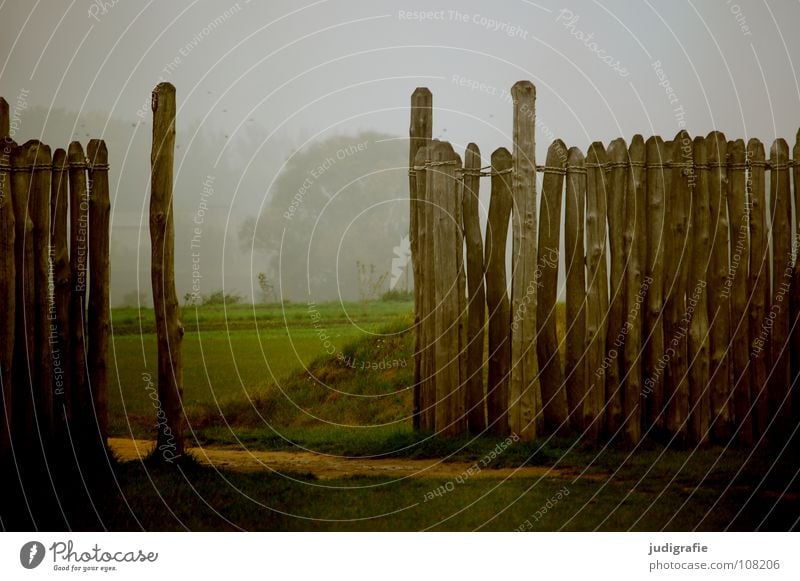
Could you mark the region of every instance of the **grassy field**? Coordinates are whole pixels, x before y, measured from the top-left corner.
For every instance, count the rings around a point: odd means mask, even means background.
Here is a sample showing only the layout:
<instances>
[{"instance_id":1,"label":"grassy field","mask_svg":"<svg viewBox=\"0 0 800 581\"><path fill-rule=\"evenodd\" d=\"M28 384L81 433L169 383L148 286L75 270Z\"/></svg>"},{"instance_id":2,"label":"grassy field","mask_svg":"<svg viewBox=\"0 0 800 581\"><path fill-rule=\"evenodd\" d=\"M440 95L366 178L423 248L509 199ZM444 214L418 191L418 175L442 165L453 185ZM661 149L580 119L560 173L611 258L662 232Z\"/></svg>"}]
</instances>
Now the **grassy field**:
<instances>
[{"instance_id":1,"label":"grassy field","mask_svg":"<svg viewBox=\"0 0 800 581\"><path fill-rule=\"evenodd\" d=\"M211 307L185 308L181 317L186 331L183 344L184 368L184 402L190 422L207 421L208 417L219 417L218 406L234 408L281 386L288 376L331 352L342 353L353 343L364 338L382 338L374 334L391 323L398 332L410 323L411 304L404 302L376 301L368 303L329 303L318 305L296 304L265 306L237 305L229 308ZM154 409L146 388L156 382L157 368L153 311L126 308L112 310L113 339L110 356L109 423L111 434L146 437L154 435Z\"/></svg>"}]
</instances>

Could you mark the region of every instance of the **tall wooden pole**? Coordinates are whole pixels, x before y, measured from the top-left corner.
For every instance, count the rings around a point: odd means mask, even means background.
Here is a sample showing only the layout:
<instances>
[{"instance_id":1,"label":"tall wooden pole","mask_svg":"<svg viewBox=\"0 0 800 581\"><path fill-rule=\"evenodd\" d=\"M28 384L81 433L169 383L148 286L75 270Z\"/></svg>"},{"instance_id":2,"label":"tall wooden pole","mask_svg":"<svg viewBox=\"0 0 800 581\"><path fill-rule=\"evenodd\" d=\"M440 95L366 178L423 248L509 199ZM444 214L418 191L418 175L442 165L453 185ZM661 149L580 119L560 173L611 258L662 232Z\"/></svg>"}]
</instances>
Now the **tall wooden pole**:
<instances>
[{"instance_id":1,"label":"tall wooden pole","mask_svg":"<svg viewBox=\"0 0 800 581\"><path fill-rule=\"evenodd\" d=\"M642 331L643 311L647 288L644 272L646 256L642 250L646 240L645 145L642 136L637 134L633 138L628 149L629 167L627 186L625 190L624 211L624 260L626 265L624 273L626 289L625 298L625 317L622 324L626 330L623 348L623 398L624 440L630 445L636 445L641 438L642 404Z\"/></svg>"},{"instance_id":2,"label":"tall wooden pole","mask_svg":"<svg viewBox=\"0 0 800 581\"><path fill-rule=\"evenodd\" d=\"M709 134L706 141L708 149L708 163L710 167L709 194L711 217L710 229L713 233L711 241L711 259L709 267L710 366L712 435L718 441L725 441L730 434L731 425L730 402L731 389L728 353L730 346L730 299L725 285L729 272L729 222L727 214L727 197L728 193L726 164L727 150L727 143L724 136L721 132L714 131Z\"/></svg>"},{"instance_id":3,"label":"tall wooden pole","mask_svg":"<svg viewBox=\"0 0 800 581\"><path fill-rule=\"evenodd\" d=\"M607 256L607 179L605 174L607 161L606 151L601 142L593 142L590 147L587 156L587 203L586 207L587 255L587 361L588 385L583 407L583 420L587 437L592 441L597 441L603 432L605 425L606 392L605 388L607 366L606 357L607 318L609 302Z\"/></svg>"},{"instance_id":4,"label":"tall wooden pole","mask_svg":"<svg viewBox=\"0 0 800 581\"><path fill-rule=\"evenodd\" d=\"M513 159L512 189L513 197L512 222L512 269L511 314L512 360L509 409L510 430L524 440L533 440L540 429L542 401L539 379L536 340L537 281L535 275L537 256L537 232L535 146L535 86L529 81L518 81L511 89L514 110L513 115Z\"/></svg>"},{"instance_id":5,"label":"tall wooden pole","mask_svg":"<svg viewBox=\"0 0 800 581\"><path fill-rule=\"evenodd\" d=\"M108 381L107 359L109 343L110 316L109 295L109 231L110 205L108 175L108 156L105 141L93 139L88 144L87 151L89 186L90 197L89 202L89 261L88 332L88 358L89 386L93 404L100 446L105 446L108 435L107 401Z\"/></svg>"},{"instance_id":6,"label":"tall wooden pole","mask_svg":"<svg viewBox=\"0 0 800 581\"><path fill-rule=\"evenodd\" d=\"M34 322L33 332L34 338L34 352L32 374L37 427L45 441L53 436L55 425L54 421L53 374L51 331L48 311L51 304L50 282L51 278L50 261L50 201L52 157L50 147L38 141L32 141L25 144L29 149L29 158L33 166L28 204L33 228L33 248L34 306L30 320Z\"/></svg>"},{"instance_id":7,"label":"tall wooden pole","mask_svg":"<svg viewBox=\"0 0 800 581\"><path fill-rule=\"evenodd\" d=\"M156 456L170 463L184 454L184 414L182 406L183 382L182 351L183 327L179 319L179 305L175 289L174 268L173 170L176 108L175 87L169 83L160 83L154 90L152 95L153 129L151 160L151 192L149 225L151 238L151 277L156 324L158 351L158 390L160 407L157 411L158 434Z\"/></svg>"},{"instance_id":8,"label":"tall wooden pole","mask_svg":"<svg viewBox=\"0 0 800 581\"><path fill-rule=\"evenodd\" d=\"M751 393L753 412L754 435L763 436L769 422L768 391L768 364L770 360L770 344L764 324L771 300L770 295L771 266L769 254L769 233L767 225L767 214L765 182L765 148L758 139L752 138L747 143L747 157L750 163L750 233L749 286L751 294L749 304L749 355L751 363Z\"/></svg>"},{"instance_id":9,"label":"tall wooden pole","mask_svg":"<svg viewBox=\"0 0 800 581\"><path fill-rule=\"evenodd\" d=\"M610 143L607 152L609 166L607 194L607 215L610 250L610 301L607 315L608 327L606 338L606 354L608 362L606 366L606 425L609 435L614 435L621 429L624 421L621 365L627 328L623 329L625 322L624 310L626 293L624 249L625 215L625 191L628 180L628 148L623 138L617 138Z\"/></svg>"},{"instance_id":10,"label":"tall wooden pole","mask_svg":"<svg viewBox=\"0 0 800 581\"><path fill-rule=\"evenodd\" d=\"M421 278L421 261L419 239L420 219L425 210L419 203L420 193L417 188L417 182L414 170L418 151L430 142L432 135L432 95L428 88L420 87L415 90L411 97L411 117L409 133L409 192L410 208L409 237L414 278L414 291L415 305L414 320L416 333L415 340L413 405L413 421L414 429L420 429L421 391L422 376L421 371L421 313L424 293L429 282Z\"/></svg>"},{"instance_id":11,"label":"tall wooden pole","mask_svg":"<svg viewBox=\"0 0 800 581\"><path fill-rule=\"evenodd\" d=\"M491 155L491 194L485 238L486 290L488 317L488 370L487 403L488 430L495 435L506 435L509 431L508 414L510 370L511 366L511 349L510 306L507 287L506 268L506 245L510 218L512 207L511 174L512 164L510 152L504 148L499 148Z\"/></svg>"},{"instance_id":12,"label":"tall wooden pole","mask_svg":"<svg viewBox=\"0 0 800 581\"><path fill-rule=\"evenodd\" d=\"M570 424L576 430L583 430L583 404L586 394L586 261L584 231L586 196L586 173L584 156L579 148L571 147L568 154L565 199L565 256L566 278L566 337L565 378Z\"/></svg>"},{"instance_id":13,"label":"tall wooden pole","mask_svg":"<svg viewBox=\"0 0 800 581\"><path fill-rule=\"evenodd\" d=\"M0 97L0 138L10 137L10 128L9 105L5 98Z\"/></svg>"},{"instance_id":14,"label":"tall wooden pole","mask_svg":"<svg viewBox=\"0 0 800 581\"><path fill-rule=\"evenodd\" d=\"M53 165L51 185L50 210L52 256L53 303L49 313L50 325L53 332L53 389L56 421L59 439L67 443L67 434L64 430L65 421L71 417L71 408L70 341L69 307L70 303L70 267L67 237L68 199L68 173L67 154L64 149L56 149L53 155Z\"/></svg>"},{"instance_id":15,"label":"tall wooden pole","mask_svg":"<svg viewBox=\"0 0 800 581\"><path fill-rule=\"evenodd\" d=\"M748 446L752 444L753 440L751 405L751 386L749 352L749 318L748 314L749 288L748 280L749 270L750 241L749 230L750 215L745 166L746 159L744 142L740 139L728 143L729 167L729 185L728 208L730 220L731 267L726 284L730 285L731 315L733 388L733 414L739 442Z\"/></svg>"},{"instance_id":16,"label":"tall wooden pole","mask_svg":"<svg viewBox=\"0 0 800 581\"><path fill-rule=\"evenodd\" d=\"M792 329L791 344L791 363L792 369L791 373L792 397L793 402L792 417L800 417L800 257L795 262L792 282L791 299L792 308L790 325ZM800 240L800 130L798 130L793 151L793 187L795 247Z\"/></svg>"},{"instance_id":17,"label":"tall wooden pole","mask_svg":"<svg viewBox=\"0 0 800 581\"><path fill-rule=\"evenodd\" d=\"M484 363L484 333L486 310L486 299L484 283L484 258L479 216L479 205L480 169L482 165L480 151L476 144L470 143L465 152L462 201L463 209L463 224L466 252L468 304L467 311L468 325L466 343L466 405L468 430L473 433L483 432L486 428L486 413L483 375Z\"/></svg>"},{"instance_id":18,"label":"tall wooden pole","mask_svg":"<svg viewBox=\"0 0 800 581\"><path fill-rule=\"evenodd\" d=\"M0 398L0 460L6 459L11 447L13 408L13 379L12 370L15 340L16 278L15 251L15 220L11 184L11 156L16 144L7 137L3 137L0 141Z\"/></svg>"},{"instance_id":19,"label":"tall wooden pole","mask_svg":"<svg viewBox=\"0 0 800 581\"><path fill-rule=\"evenodd\" d=\"M791 387L789 351L791 346L789 340L789 291L793 272L791 234L790 176L788 167L789 151L787 142L783 139L778 139L773 142L770 154L770 198L771 202L773 263L772 274L772 310L770 315L775 314L771 338L771 360L772 370L769 389L770 412L774 419L773 427L769 440L777 444L784 442L793 429L791 425Z\"/></svg>"},{"instance_id":20,"label":"tall wooden pole","mask_svg":"<svg viewBox=\"0 0 800 581\"><path fill-rule=\"evenodd\" d=\"M558 273L560 257L560 242L562 197L568 152L562 140L556 140L549 147L545 163L538 237L538 271L537 328L538 339L537 351L541 382L544 423L548 433L564 432L568 425L568 412L566 391L556 323L557 315Z\"/></svg>"},{"instance_id":21,"label":"tall wooden pole","mask_svg":"<svg viewBox=\"0 0 800 581\"><path fill-rule=\"evenodd\" d=\"M665 147L661 136L649 137L646 143L647 183L647 234L646 239L647 249L646 272L650 282L647 291L647 307L643 335L645 342L645 357L644 362L645 374L643 395L645 396L647 413L646 424L648 429L654 426L658 429L664 425L664 367L662 362L665 350L664 341L664 326L662 313L664 304L664 248L667 236L665 218Z\"/></svg>"},{"instance_id":22,"label":"tall wooden pole","mask_svg":"<svg viewBox=\"0 0 800 581\"><path fill-rule=\"evenodd\" d=\"M418 277L415 281L415 287L420 293L418 336L419 343L417 350L420 361L419 398L419 415L418 428L432 433L435 429L436 392L435 387L435 287L435 276L433 248L433 206L430 202L430 186L425 165L430 158L431 145L427 145L418 149L415 160L415 170L418 212L417 233Z\"/></svg>"},{"instance_id":23,"label":"tall wooden pole","mask_svg":"<svg viewBox=\"0 0 800 581\"><path fill-rule=\"evenodd\" d=\"M86 301L88 282L89 220L89 201L84 150L79 142L75 141L69 145L68 152L69 176L70 270L71 274L69 315L70 323L70 378L72 391L69 396L71 412L70 431L73 441L86 442L90 432L88 427L94 420L88 382L86 347Z\"/></svg>"},{"instance_id":24,"label":"tall wooden pole","mask_svg":"<svg viewBox=\"0 0 800 581\"><path fill-rule=\"evenodd\" d=\"M693 246L689 273L686 289L698 289L690 322L687 348L689 395L690 406L689 413L689 440L696 445L705 444L708 439L710 412L709 361L710 353L709 336L708 269L711 245L710 241L709 172L707 165L707 148L705 138L697 136L693 142L693 158L696 184L693 191L691 209L691 238Z\"/></svg>"}]
</instances>

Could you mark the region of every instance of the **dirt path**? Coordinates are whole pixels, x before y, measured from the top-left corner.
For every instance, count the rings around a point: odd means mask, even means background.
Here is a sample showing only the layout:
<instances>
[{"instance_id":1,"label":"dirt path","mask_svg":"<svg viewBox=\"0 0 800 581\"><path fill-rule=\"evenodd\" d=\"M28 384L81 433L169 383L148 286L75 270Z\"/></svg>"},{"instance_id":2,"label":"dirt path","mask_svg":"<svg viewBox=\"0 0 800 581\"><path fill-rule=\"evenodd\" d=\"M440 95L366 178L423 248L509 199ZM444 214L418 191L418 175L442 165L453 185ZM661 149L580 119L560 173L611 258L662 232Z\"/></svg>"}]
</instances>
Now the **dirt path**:
<instances>
[{"instance_id":1,"label":"dirt path","mask_svg":"<svg viewBox=\"0 0 800 581\"><path fill-rule=\"evenodd\" d=\"M353 459L303 452L246 450L217 447L189 448L199 463L220 469L247 472L262 472L273 471L278 473L311 474L320 479L331 479L352 476L442 478L454 478L465 474L474 464L469 462L443 462L438 459L377 458ZM468 478L537 478L543 476L551 478L574 478L578 474L573 470L531 466L522 468L482 469L472 473ZM154 448L154 441L110 438L109 444L118 459L123 462L140 460Z\"/></svg>"}]
</instances>

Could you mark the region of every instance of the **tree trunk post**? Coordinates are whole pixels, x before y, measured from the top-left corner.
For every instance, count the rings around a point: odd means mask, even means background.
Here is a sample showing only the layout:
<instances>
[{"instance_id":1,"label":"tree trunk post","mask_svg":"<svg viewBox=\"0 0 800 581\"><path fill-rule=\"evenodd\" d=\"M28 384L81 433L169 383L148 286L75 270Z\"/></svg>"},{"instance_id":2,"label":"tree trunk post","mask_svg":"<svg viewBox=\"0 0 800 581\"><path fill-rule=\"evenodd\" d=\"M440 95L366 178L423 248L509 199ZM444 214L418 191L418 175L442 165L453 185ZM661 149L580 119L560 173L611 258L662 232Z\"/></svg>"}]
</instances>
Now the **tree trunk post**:
<instances>
[{"instance_id":1,"label":"tree trunk post","mask_svg":"<svg viewBox=\"0 0 800 581\"><path fill-rule=\"evenodd\" d=\"M510 307L507 289L506 264L506 245L513 200L511 188L511 173L512 167L511 155L506 148L499 148L491 155L491 194L485 238L486 290L488 317L488 373L487 402L488 430L495 435L501 436L509 434L508 412L511 357L510 329Z\"/></svg>"},{"instance_id":2,"label":"tree trunk post","mask_svg":"<svg viewBox=\"0 0 800 581\"><path fill-rule=\"evenodd\" d=\"M770 344L764 323L771 302L770 293L771 268L769 252L769 233L766 218L767 214L765 184L765 148L758 139L752 138L747 143L747 156L750 166L750 233L749 284L751 294L749 306L749 355L751 366L751 403L753 411L754 436L763 436L769 423L768 386L768 363L770 359Z\"/></svg>"},{"instance_id":3,"label":"tree trunk post","mask_svg":"<svg viewBox=\"0 0 800 581\"><path fill-rule=\"evenodd\" d=\"M16 309L15 220L11 186L11 156L16 144L7 137L3 137L0 141L0 386L0 439L0 461L8 459L12 442L13 414L13 380L12 369L14 357Z\"/></svg>"},{"instance_id":4,"label":"tree trunk post","mask_svg":"<svg viewBox=\"0 0 800 581\"><path fill-rule=\"evenodd\" d=\"M624 374L622 378L624 431L624 440L629 445L637 445L641 438L642 372L642 311L648 284L643 275L644 266L642 248L645 243L646 232L645 183L645 144L641 135L634 135L628 150L629 168L623 206L624 212L623 259L626 265L624 272L626 289L625 298L625 317L622 323L625 333L622 358Z\"/></svg>"},{"instance_id":5,"label":"tree trunk post","mask_svg":"<svg viewBox=\"0 0 800 581\"><path fill-rule=\"evenodd\" d=\"M772 369L769 390L770 413L774 419L769 440L775 443L784 442L791 432L791 394L789 350L789 293L793 269L791 221L790 180L788 165L789 151L787 142L783 139L778 139L773 142L770 154L770 198L771 202L773 263L772 274L772 312L776 315L773 322L771 348L771 359Z\"/></svg>"},{"instance_id":6,"label":"tree trunk post","mask_svg":"<svg viewBox=\"0 0 800 581\"><path fill-rule=\"evenodd\" d=\"M544 424L548 434L563 433L568 426L568 411L566 391L557 330L557 311L558 273L560 257L560 246L562 195L568 152L563 140L555 140L549 147L545 163L538 234L538 265L537 270L539 274L537 306L537 352L541 381Z\"/></svg>"},{"instance_id":7,"label":"tree trunk post","mask_svg":"<svg viewBox=\"0 0 800 581\"><path fill-rule=\"evenodd\" d=\"M73 441L86 442L90 433L87 427L93 420L92 406L88 384L86 347L86 301L88 280L89 204L85 157L83 149L79 142L75 141L69 145L68 152L69 176L70 268L71 273L69 318L70 322L70 378L72 390L70 397L71 416L70 431Z\"/></svg>"},{"instance_id":8,"label":"tree trunk post","mask_svg":"<svg viewBox=\"0 0 800 581\"><path fill-rule=\"evenodd\" d=\"M607 160L605 147L599 142L593 142L590 147L586 158L587 176L587 203L586 207L587 255L587 358L588 386L583 408L583 419L586 435L589 440L595 442L599 440L604 431L606 403L606 371L607 367L606 352L607 318L609 302L607 258L607 181L606 172Z\"/></svg>"},{"instance_id":9,"label":"tree trunk post","mask_svg":"<svg viewBox=\"0 0 800 581\"><path fill-rule=\"evenodd\" d=\"M184 330L179 318L179 306L175 289L174 268L173 166L175 142L175 124L176 110L175 87L169 83L164 82L157 85L152 94L153 130L151 161L151 192L149 221L151 240L151 277L156 324L158 351L158 390L160 407L157 411L158 434L156 456L170 463L184 455L184 414L182 404L183 387L182 342Z\"/></svg>"},{"instance_id":10,"label":"tree trunk post","mask_svg":"<svg viewBox=\"0 0 800 581\"><path fill-rule=\"evenodd\" d=\"M570 423L573 429L578 431L583 430L583 407L586 394L586 307L587 303L586 282L586 260L584 232L586 197L586 172L584 155L578 147L571 147L568 153L565 199L565 256L566 278L566 334L565 379Z\"/></svg>"},{"instance_id":11,"label":"tree trunk post","mask_svg":"<svg viewBox=\"0 0 800 581\"><path fill-rule=\"evenodd\" d=\"M695 178L691 209L691 240L693 245L687 289L698 289L696 300L690 322L687 348L689 395L689 440L696 445L702 445L708 442L710 411L709 365L710 366L708 282L708 267L710 259L711 244L709 194L709 171L707 165L707 145L704 137L695 137L693 144L693 155Z\"/></svg>"},{"instance_id":12,"label":"tree trunk post","mask_svg":"<svg viewBox=\"0 0 800 581\"><path fill-rule=\"evenodd\" d=\"M733 401L733 414L739 442L748 447L753 441L751 403L752 403L749 352L749 324L748 305L749 297L750 215L750 204L746 180L746 155L744 141L740 139L728 143L728 165L729 185L728 208L730 223L731 264L727 283L730 287L732 341Z\"/></svg>"},{"instance_id":13,"label":"tree trunk post","mask_svg":"<svg viewBox=\"0 0 800 581\"><path fill-rule=\"evenodd\" d=\"M108 156L105 141L92 139L87 146L89 193L89 260L88 333L88 362L89 384L100 447L105 447L108 435L107 399L108 381L107 359L109 344L110 315L109 296L109 232L110 204L108 174Z\"/></svg>"},{"instance_id":14,"label":"tree trunk post","mask_svg":"<svg viewBox=\"0 0 800 581\"><path fill-rule=\"evenodd\" d=\"M69 341L70 329L69 309L70 303L70 265L67 238L68 196L69 198L67 152L63 149L56 149L53 155L53 166L51 183L50 210L52 256L53 298L52 309L49 313L51 329L54 333L53 352L53 389L58 438L62 442L68 442L68 434L65 427L71 415L70 357L71 353Z\"/></svg>"},{"instance_id":15,"label":"tree trunk post","mask_svg":"<svg viewBox=\"0 0 800 581\"><path fill-rule=\"evenodd\" d=\"M466 352L466 403L468 428L471 433L482 433L486 428L486 412L483 374L484 364L484 334L486 310L486 298L484 280L483 244L481 234L479 214L480 201L479 196L481 160L480 150L476 144L470 143L467 147L464 160L463 195L463 226L466 245L467 282L468 296L468 324Z\"/></svg>"},{"instance_id":16,"label":"tree trunk post","mask_svg":"<svg viewBox=\"0 0 800 581\"><path fill-rule=\"evenodd\" d=\"M537 432L541 429L542 417L541 411L542 401L538 370L536 330L537 291L536 269L537 257L537 242L535 142L535 86L529 81L518 81L511 89L514 110L513 119L512 193L513 197L512 220L512 248L511 331L512 355L509 403L509 421L511 432L528 441L535 439Z\"/></svg>"},{"instance_id":17,"label":"tree trunk post","mask_svg":"<svg viewBox=\"0 0 800 581\"><path fill-rule=\"evenodd\" d=\"M5 98L0 97L0 139L2 139L10 136L10 128L9 105Z\"/></svg>"},{"instance_id":18,"label":"tree trunk post","mask_svg":"<svg viewBox=\"0 0 800 581\"><path fill-rule=\"evenodd\" d=\"M422 382L421 367L422 363L421 346L421 315L425 281L420 281L421 265L419 238L420 223L424 210L419 203L420 193L417 188L417 182L414 170L418 151L430 143L432 135L432 95L429 89L419 86L411 96L411 117L409 133L409 191L410 209L409 238L414 278L414 296L415 300L414 323L416 335L415 340L413 405L413 429L421 429L421 386Z\"/></svg>"}]
</instances>

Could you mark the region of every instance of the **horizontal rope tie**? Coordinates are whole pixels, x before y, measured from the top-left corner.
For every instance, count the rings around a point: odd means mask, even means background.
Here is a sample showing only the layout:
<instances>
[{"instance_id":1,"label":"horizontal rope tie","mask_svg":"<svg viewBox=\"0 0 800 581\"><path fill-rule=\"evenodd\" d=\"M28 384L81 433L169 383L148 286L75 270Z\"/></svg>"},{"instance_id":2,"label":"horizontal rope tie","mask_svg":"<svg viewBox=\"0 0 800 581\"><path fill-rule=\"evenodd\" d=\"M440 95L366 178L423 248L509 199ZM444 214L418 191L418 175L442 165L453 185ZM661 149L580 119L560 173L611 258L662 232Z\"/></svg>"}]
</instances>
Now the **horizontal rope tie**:
<instances>
[{"instance_id":1,"label":"horizontal rope tie","mask_svg":"<svg viewBox=\"0 0 800 581\"><path fill-rule=\"evenodd\" d=\"M88 162L86 164L86 168L90 171L104 171L109 169L109 165L107 164L92 164Z\"/></svg>"}]
</instances>

